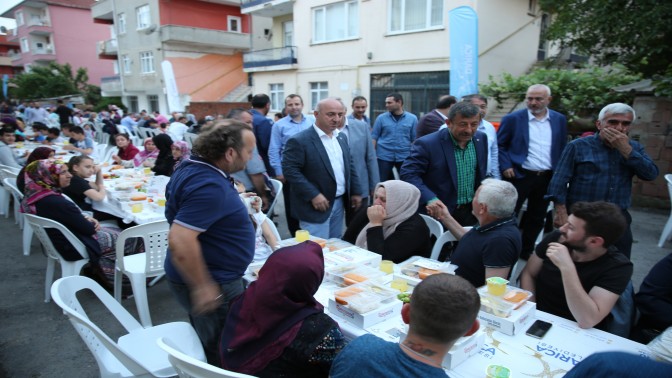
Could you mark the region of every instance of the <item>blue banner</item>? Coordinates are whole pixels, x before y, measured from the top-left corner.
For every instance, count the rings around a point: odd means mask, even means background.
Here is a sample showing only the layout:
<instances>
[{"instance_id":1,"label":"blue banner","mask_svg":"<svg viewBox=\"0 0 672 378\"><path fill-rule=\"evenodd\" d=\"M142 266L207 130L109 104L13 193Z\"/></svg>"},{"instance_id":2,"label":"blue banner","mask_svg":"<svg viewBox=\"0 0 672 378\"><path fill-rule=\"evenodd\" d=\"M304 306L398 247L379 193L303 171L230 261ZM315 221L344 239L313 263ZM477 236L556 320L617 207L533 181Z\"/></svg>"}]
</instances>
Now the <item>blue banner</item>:
<instances>
[{"instance_id":1,"label":"blue banner","mask_svg":"<svg viewBox=\"0 0 672 378\"><path fill-rule=\"evenodd\" d=\"M6 98L7 98L8 92L8 86L9 76L8 74L4 74L2 77L2 85L3 97Z\"/></svg>"},{"instance_id":2,"label":"blue banner","mask_svg":"<svg viewBox=\"0 0 672 378\"><path fill-rule=\"evenodd\" d=\"M465 6L461 6L449 11L449 31L450 53L450 94L459 99L465 95L478 93L478 17L475 11L471 7Z\"/></svg>"}]
</instances>

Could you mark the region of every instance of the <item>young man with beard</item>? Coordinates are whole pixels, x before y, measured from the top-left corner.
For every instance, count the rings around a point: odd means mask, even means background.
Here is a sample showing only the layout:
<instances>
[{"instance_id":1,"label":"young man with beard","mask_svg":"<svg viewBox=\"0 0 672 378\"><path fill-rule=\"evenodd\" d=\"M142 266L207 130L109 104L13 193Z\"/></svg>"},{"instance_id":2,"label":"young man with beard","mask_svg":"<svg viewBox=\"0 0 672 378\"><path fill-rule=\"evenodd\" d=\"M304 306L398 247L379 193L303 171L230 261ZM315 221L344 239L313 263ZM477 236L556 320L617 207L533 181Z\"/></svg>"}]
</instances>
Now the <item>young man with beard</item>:
<instances>
[{"instance_id":1,"label":"young man with beard","mask_svg":"<svg viewBox=\"0 0 672 378\"><path fill-rule=\"evenodd\" d=\"M620 209L613 204L605 202L577 202L572 207L567 222L559 230L548 235L537 247L535 253L530 258L521 275L521 287L534 293L538 309L572 320L576 321L581 328L601 327L609 317L610 312L629 282L633 271L633 264L612 245L622 235L626 228L626 221Z\"/></svg>"}]
</instances>

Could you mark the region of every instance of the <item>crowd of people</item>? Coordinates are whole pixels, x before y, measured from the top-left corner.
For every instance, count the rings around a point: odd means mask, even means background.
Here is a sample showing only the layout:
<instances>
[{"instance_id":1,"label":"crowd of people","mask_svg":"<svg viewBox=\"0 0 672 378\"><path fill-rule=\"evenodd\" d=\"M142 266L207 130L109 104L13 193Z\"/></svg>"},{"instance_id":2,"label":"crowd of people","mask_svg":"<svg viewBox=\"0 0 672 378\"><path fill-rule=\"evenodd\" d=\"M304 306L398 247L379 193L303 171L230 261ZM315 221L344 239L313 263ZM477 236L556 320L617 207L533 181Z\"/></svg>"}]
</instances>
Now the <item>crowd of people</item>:
<instances>
[{"instance_id":1,"label":"crowd of people","mask_svg":"<svg viewBox=\"0 0 672 378\"><path fill-rule=\"evenodd\" d=\"M611 313L620 297L632 294L630 207L633 176L650 182L660 174L642 146L627 135L636 115L633 107L618 103L606 105L597 117L595 134L569 141L566 116L548 108L552 98L550 87L537 83L527 89L525 107L504 117L497 131L487 119L487 98L476 93L460 99L441 95L434 109L419 118L404 109L403 95L391 92L385 99L386 111L371 124L367 114L368 101L360 95L353 99L351 115L341 98L321 99L311 115L304 114L303 98L293 93L285 98L285 116L270 120L270 98L264 94L253 95L250 110L234 109L223 119L175 113L169 120L157 113L122 114L118 108L98 114L95 122L115 125L112 134L118 151L111 159L125 167L150 167L158 175L172 176L166 189L166 219L171 226L165 269L169 284L178 302L186 310L206 352L207 362L239 372L260 376L444 376L440 361L456 340L472 329L480 304L476 290L490 277L506 278L532 292L538 309L577 322L580 328L594 327L647 343L671 326L670 255L653 268L634 299L642 314L641 322L618 329ZM437 219L459 242L444 246L440 258L457 264L456 276L432 275L415 288L410 305L405 305L401 316L409 325L408 337L397 345L366 335L347 345L338 327L313 297L324 276L323 254L317 244L308 241L289 248L277 248L277 238L268 223L274 214L250 213L239 193L253 192L260 197L259 209L266 211L276 194L269 178L282 182L287 226L292 235L300 228L319 238L342 238L398 264L412 256L429 257L433 242L422 214ZM106 192L98 171L86 156L93 148L82 121L75 125L73 112L59 128L77 155L68 166L53 160L42 149L36 157L8 155L18 167L26 157L24 210L50 217L73 214L82 240L104 231L90 251L102 261L115 230L101 228L96 217L74 216L76 205L61 202L60 192L67 192L84 211L87 197L94 201ZM257 280L246 289L242 278L250 262L267 259ZM132 138L142 126L162 131L139 147L133 145ZM3 148L23 131L3 127L0 158L9 161ZM550 201L555 207L554 230L535 243L545 228ZM528 260L519 277L511 277L518 259ZM29 109L32 125L50 117ZM39 201L46 201L68 210L57 215ZM184 138L187 131L199 134L190 150Z\"/></svg>"}]
</instances>

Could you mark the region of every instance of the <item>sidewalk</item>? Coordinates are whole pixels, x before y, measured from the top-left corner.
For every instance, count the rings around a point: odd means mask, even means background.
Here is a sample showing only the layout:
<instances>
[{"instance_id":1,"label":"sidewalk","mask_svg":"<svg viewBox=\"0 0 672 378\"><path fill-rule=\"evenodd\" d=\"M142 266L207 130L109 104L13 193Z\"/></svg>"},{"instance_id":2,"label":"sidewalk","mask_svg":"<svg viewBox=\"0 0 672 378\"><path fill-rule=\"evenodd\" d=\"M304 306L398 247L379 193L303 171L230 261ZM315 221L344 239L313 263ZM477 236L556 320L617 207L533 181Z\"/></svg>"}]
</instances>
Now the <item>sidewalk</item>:
<instances>
[{"instance_id":1,"label":"sidewalk","mask_svg":"<svg viewBox=\"0 0 672 378\"><path fill-rule=\"evenodd\" d=\"M2 300L0 307L0 317L3 321L0 327L0 377L99 377L98 368L94 358L57 305L53 303L44 303L44 280L46 261L35 237L33 241L31 255L26 257L21 254L21 234L11 215L9 220L0 215L0 240L3 246L0 253L0 296ZM668 242L664 248L657 248L657 241L670 212L656 209L632 209L634 240L632 256L634 267L633 281L636 291L651 267L664 256L672 251L672 242ZM174 321L188 321L186 314L173 298L167 283L163 280L148 290L148 294L153 324L159 324ZM114 339L124 333L119 324L105 324L101 317L103 310L83 298L85 309L90 312L92 320L98 324ZM278 203L277 208L280 235L284 238L288 236L285 223L282 203ZM123 305L137 318L134 299L123 300ZM60 267L55 276L60 277Z\"/></svg>"}]
</instances>

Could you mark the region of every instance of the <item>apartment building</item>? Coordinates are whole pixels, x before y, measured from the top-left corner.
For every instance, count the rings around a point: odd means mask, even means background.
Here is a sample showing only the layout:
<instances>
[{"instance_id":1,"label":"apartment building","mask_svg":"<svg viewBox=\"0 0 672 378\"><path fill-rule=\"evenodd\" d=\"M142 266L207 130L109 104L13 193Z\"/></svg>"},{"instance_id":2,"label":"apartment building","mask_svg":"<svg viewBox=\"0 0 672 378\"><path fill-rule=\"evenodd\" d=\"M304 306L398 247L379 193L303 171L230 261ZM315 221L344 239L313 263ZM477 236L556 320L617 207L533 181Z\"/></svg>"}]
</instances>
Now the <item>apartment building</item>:
<instances>
[{"instance_id":1,"label":"apartment building","mask_svg":"<svg viewBox=\"0 0 672 378\"><path fill-rule=\"evenodd\" d=\"M116 62L116 74L103 79L101 88L104 96L121 96L125 104L133 111L145 110L166 113L170 111L181 111L191 102L216 101L245 101L251 92L247 75L243 70L242 53L250 50L252 45L270 46L270 42L263 38L263 29L255 33L249 15L240 14L240 0L99 0L90 11L95 23L112 25L109 35L97 43L99 59ZM271 20L261 19L256 28L270 27ZM261 36L255 39L254 34Z\"/></svg>"},{"instance_id":2,"label":"apartment building","mask_svg":"<svg viewBox=\"0 0 672 378\"><path fill-rule=\"evenodd\" d=\"M490 75L496 76L504 72L521 75L546 54L547 43L540 43L540 33L546 18L540 13L536 0L242 0L241 9L243 14L264 17L272 19L272 27L266 33L272 43L272 49L255 49L244 54L244 71L251 75L255 93L268 93L272 99L272 111L281 111L284 97L292 93L300 94L304 99L305 109L312 109L318 101L329 96L341 97L349 106L353 97L361 94L369 99L369 111L372 118L385 111L384 100L386 94L393 91L402 93L405 100L405 109L419 116L433 108L439 95L448 93L451 64L450 57L448 11L460 6L471 6L478 14L478 44L479 82L486 82Z\"/></svg>"},{"instance_id":3,"label":"apartment building","mask_svg":"<svg viewBox=\"0 0 672 378\"><path fill-rule=\"evenodd\" d=\"M10 31L8 35L8 40L19 44L18 49L14 50L10 57L13 65L29 72L32 66L46 65L50 62L56 62L60 64L70 63L74 71L81 67L87 68L90 84L100 85L102 77L109 76L114 72L113 63L108 61L101 62L98 58L95 47L95 43L109 34L109 28L103 25L97 25L92 22L90 16L90 8L95 0L27 0L19 3L1 16L16 20L16 28Z\"/></svg>"},{"instance_id":4,"label":"apartment building","mask_svg":"<svg viewBox=\"0 0 672 378\"><path fill-rule=\"evenodd\" d=\"M19 44L15 42L8 42L6 34L0 34L0 77L6 74L10 77L23 71L23 67L14 67L10 55L13 55L19 48Z\"/></svg>"}]
</instances>

